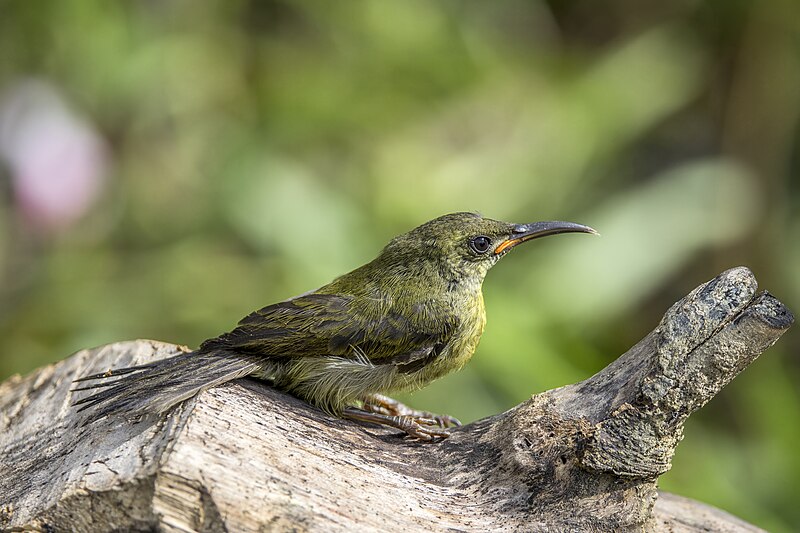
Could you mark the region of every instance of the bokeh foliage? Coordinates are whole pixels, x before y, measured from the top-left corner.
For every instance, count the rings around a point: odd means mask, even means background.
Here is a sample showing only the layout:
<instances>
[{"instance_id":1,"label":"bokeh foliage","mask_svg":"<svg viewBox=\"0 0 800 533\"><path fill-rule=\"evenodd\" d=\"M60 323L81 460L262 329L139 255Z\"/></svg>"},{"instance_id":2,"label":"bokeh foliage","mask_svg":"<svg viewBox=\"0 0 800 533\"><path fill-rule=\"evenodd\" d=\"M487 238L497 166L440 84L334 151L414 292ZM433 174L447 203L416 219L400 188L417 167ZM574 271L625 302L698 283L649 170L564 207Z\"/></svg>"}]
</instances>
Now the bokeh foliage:
<instances>
[{"instance_id":1,"label":"bokeh foliage","mask_svg":"<svg viewBox=\"0 0 800 533\"><path fill-rule=\"evenodd\" d=\"M0 107L31 79L50 88L101 137L107 157L100 197L80 219L42 226L19 199L22 179L10 164L0 167L0 378L60 359L81 348L129 338L151 338L193 345L224 330L253 309L313 288L370 259L387 239L441 213L466 209L517 222L562 218L592 225L604 235L598 239L567 236L541 241L515 252L494 269L484 285L489 321L477 355L465 370L407 398L413 405L448 412L468 421L506 409L537 391L580 380L597 371L652 329L668 306L696 285L737 264L750 265L763 285L796 310L800 309L800 189L797 177L800 95L800 4L791 0L570 1L362 0L104 2L100 0L2 1L0 10ZM800 524L800 406L797 332L792 332L690 421L663 488L719 506L772 531L794 531Z\"/></svg>"}]
</instances>

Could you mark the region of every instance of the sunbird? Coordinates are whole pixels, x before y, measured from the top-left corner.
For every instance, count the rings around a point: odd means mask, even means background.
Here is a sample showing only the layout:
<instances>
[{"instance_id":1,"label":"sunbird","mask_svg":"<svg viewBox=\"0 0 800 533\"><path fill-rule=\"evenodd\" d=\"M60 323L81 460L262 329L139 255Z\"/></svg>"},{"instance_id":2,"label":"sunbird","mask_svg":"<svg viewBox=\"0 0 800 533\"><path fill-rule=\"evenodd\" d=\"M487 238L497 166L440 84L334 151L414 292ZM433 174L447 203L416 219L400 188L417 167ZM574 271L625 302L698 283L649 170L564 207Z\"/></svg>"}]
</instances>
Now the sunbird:
<instances>
[{"instance_id":1,"label":"sunbird","mask_svg":"<svg viewBox=\"0 0 800 533\"><path fill-rule=\"evenodd\" d=\"M597 234L593 228L575 223L556 221L515 224L486 218L474 213L463 212L443 215L392 239L375 259L315 290L257 310L240 321L234 330L204 341L197 350L149 363L82 377L75 381L102 380L74 390L101 390L74 403L91 409L86 424L115 413L135 420L149 413L160 413L210 387L247 376L263 379L334 416L393 427L422 442L448 437L451 427L462 425L455 417L411 409L385 394L419 389L436 379L463 367L473 355L487 321L481 286L488 270L517 245L539 237L570 232Z\"/></svg>"}]
</instances>

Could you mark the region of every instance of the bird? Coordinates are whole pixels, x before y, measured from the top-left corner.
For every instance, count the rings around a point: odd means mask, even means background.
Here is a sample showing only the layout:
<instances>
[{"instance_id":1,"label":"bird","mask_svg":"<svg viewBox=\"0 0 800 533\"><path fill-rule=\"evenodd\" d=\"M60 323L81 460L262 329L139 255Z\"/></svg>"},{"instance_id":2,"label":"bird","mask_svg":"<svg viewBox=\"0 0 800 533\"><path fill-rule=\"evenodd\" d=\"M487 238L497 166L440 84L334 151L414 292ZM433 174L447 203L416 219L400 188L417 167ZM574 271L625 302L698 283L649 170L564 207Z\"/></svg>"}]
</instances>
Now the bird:
<instances>
[{"instance_id":1,"label":"bird","mask_svg":"<svg viewBox=\"0 0 800 533\"><path fill-rule=\"evenodd\" d=\"M471 211L442 215L392 239L373 260L319 288L250 313L230 331L202 342L197 350L143 364L81 377L76 382L94 382L72 390L94 393L73 403L87 413L85 425L114 414L137 420L148 414L161 414L206 389L246 376L262 379L336 417L391 427L413 440L426 441L445 439L460 422L455 417L415 410L391 398L388 394L416 390L443 376L463 368L475 351L487 321L481 284L490 268L519 244L542 237L564 233L598 234L592 227L570 222L552 221L518 224L489 219Z\"/></svg>"}]
</instances>

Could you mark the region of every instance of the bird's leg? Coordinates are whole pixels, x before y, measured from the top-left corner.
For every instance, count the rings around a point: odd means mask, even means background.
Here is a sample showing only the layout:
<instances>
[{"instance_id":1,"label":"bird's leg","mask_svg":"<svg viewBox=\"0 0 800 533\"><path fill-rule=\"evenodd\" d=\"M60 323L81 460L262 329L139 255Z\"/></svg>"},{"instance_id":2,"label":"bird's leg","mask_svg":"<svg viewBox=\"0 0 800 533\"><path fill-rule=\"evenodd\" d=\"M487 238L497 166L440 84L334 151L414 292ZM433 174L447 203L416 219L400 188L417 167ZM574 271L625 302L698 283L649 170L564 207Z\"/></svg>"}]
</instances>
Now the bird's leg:
<instances>
[{"instance_id":1,"label":"bird's leg","mask_svg":"<svg viewBox=\"0 0 800 533\"><path fill-rule=\"evenodd\" d=\"M368 412L392 416L409 416L413 418L428 419L432 419L440 427L444 428L458 426L462 425L458 419L449 415L443 415L432 413L427 411L415 410L392 398L378 394L373 394L364 399L363 404L363 409Z\"/></svg>"},{"instance_id":2,"label":"bird's leg","mask_svg":"<svg viewBox=\"0 0 800 533\"><path fill-rule=\"evenodd\" d=\"M379 424L399 429L406 433L411 437L426 441L431 441L438 438L441 439L448 437L450 434L449 430L438 425L437 421L431 418L417 417L409 415L395 416L379 413L366 411L355 407L347 407L343 412L344 417L352 420Z\"/></svg>"}]
</instances>

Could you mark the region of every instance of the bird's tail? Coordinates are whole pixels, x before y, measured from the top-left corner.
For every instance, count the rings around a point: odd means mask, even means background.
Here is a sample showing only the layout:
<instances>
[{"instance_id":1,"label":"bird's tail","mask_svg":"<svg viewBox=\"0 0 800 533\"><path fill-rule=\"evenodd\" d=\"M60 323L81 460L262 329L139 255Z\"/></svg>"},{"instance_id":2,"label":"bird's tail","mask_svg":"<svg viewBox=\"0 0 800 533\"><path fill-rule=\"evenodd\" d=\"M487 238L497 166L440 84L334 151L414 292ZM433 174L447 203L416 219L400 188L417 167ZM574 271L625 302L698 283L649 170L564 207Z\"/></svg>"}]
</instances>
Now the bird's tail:
<instances>
[{"instance_id":1,"label":"bird's tail","mask_svg":"<svg viewBox=\"0 0 800 533\"><path fill-rule=\"evenodd\" d=\"M95 393L74 403L81 406L78 411L90 410L84 423L90 423L108 415L119 414L127 418L134 419L149 413L163 413L173 406L208 388L251 374L260 367L256 359L232 354L198 351L182 354L143 365L124 368L78 378L75 382L100 381L89 385L77 388L72 391L95 390Z\"/></svg>"}]
</instances>

